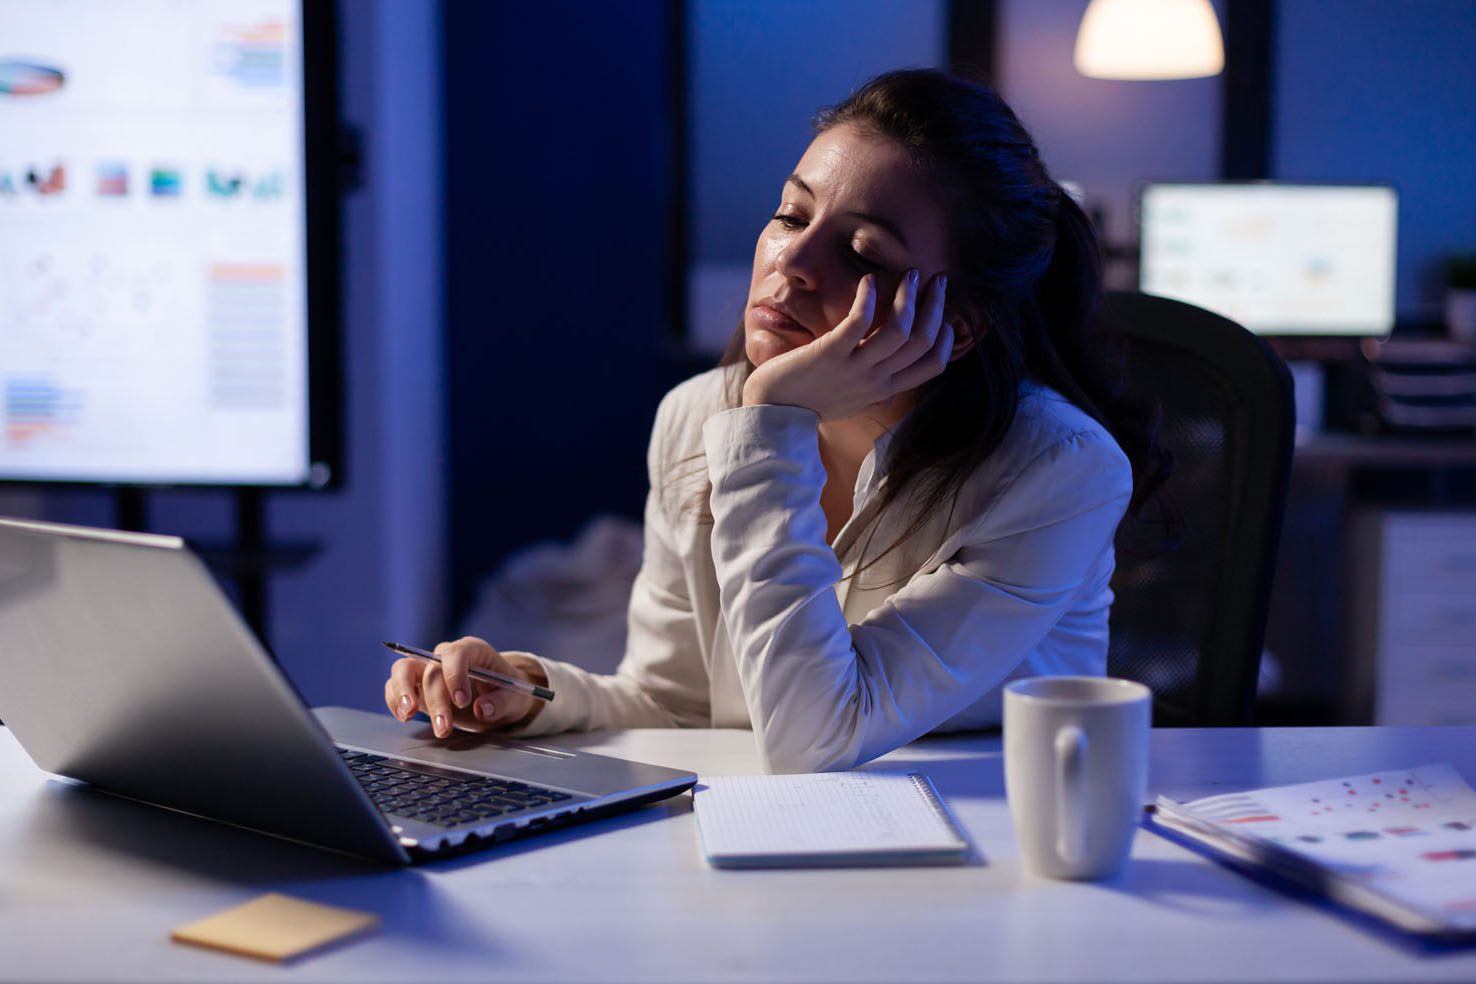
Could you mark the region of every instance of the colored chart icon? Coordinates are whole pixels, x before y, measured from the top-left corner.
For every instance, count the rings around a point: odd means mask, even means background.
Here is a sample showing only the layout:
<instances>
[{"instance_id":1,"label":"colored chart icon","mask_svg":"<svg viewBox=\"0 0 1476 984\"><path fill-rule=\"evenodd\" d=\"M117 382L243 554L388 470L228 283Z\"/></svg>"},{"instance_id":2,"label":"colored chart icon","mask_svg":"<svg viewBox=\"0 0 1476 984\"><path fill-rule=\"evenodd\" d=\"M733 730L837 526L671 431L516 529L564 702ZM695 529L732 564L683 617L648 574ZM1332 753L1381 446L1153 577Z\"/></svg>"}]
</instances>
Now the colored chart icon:
<instances>
[{"instance_id":1,"label":"colored chart icon","mask_svg":"<svg viewBox=\"0 0 1476 984\"><path fill-rule=\"evenodd\" d=\"M126 164L117 162L103 162L98 165L96 170L97 182L97 195L104 197L123 197L128 195L128 169Z\"/></svg>"},{"instance_id":2,"label":"colored chart icon","mask_svg":"<svg viewBox=\"0 0 1476 984\"><path fill-rule=\"evenodd\" d=\"M150 173L150 190L153 197L163 197L176 198L181 196L182 190L182 175L178 169L169 167L153 167Z\"/></svg>"},{"instance_id":3,"label":"colored chart icon","mask_svg":"<svg viewBox=\"0 0 1476 984\"><path fill-rule=\"evenodd\" d=\"M62 88L65 82L65 75L60 69L38 64L13 60L0 60L0 95L19 96L28 96L39 95L56 91Z\"/></svg>"}]
</instances>

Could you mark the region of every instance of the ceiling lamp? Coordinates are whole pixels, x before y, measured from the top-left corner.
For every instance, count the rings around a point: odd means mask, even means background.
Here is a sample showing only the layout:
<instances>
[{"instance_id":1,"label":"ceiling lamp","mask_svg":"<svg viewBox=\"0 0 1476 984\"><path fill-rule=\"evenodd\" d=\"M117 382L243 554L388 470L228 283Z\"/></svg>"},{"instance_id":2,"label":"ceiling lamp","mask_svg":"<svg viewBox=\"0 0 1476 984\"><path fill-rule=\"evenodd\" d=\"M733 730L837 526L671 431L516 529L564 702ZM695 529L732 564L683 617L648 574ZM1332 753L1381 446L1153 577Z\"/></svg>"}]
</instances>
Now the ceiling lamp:
<instances>
[{"instance_id":1,"label":"ceiling lamp","mask_svg":"<svg viewBox=\"0 0 1476 984\"><path fill-rule=\"evenodd\" d=\"M1091 0L1082 20L1077 37L1074 58L1075 69L1086 77L1120 80L1159 80L1197 78L1218 75L1224 67L1224 51L1219 25L1209 0Z\"/></svg>"}]
</instances>

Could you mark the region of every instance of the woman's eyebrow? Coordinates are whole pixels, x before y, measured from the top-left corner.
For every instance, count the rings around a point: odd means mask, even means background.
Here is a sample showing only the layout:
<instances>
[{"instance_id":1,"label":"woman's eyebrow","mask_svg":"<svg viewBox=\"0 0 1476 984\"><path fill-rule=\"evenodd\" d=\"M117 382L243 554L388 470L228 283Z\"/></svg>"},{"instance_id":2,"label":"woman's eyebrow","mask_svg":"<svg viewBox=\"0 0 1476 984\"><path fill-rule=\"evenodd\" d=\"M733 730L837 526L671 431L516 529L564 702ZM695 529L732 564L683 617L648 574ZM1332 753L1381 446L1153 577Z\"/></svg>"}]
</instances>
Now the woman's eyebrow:
<instances>
[{"instance_id":1,"label":"woman's eyebrow","mask_svg":"<svg viewBox=\"0 0 1476 984\"><path fill-rule=\"evenodd\" d=\"M854 211L845 213L875 225L887 232L905 248L908 244L906 238L899 227L888 218L872 213ZM794 185L811 197L815 197L813 190L797 173L793 173L786 179L786 183Z\"/></svg>"},{"instance_id":2,"label":"woman's eyebrow","mask_svg":"<svg viewBox=\"0 0 1476 984\"><path fill-rule=\"evenodd\" d=\"M814 198L814 193L810 186L796 173L792 173L786 180L786 183L794 185L807 194Z\"/></svg>"}]
</instances>

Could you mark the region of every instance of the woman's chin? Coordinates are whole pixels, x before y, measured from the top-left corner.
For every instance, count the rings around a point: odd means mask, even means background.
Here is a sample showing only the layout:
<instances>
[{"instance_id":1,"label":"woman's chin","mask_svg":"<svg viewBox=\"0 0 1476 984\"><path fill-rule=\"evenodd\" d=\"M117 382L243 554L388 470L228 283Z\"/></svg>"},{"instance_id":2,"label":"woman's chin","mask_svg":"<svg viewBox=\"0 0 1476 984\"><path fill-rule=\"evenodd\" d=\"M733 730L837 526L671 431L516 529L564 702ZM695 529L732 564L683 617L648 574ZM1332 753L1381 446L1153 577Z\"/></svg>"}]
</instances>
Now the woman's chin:
<instances>
[{"instance_id":1,"label":"woman's chin","mask_svg":"<svg viewBox=\"0 0 1476 984\"><path fill-rule=\"evenodd\" d=\"M762 328L748 331L745 341L745 353L752 364L758 366L777 356L802 346L803 342Z\"/></svg>"}]
</instances>

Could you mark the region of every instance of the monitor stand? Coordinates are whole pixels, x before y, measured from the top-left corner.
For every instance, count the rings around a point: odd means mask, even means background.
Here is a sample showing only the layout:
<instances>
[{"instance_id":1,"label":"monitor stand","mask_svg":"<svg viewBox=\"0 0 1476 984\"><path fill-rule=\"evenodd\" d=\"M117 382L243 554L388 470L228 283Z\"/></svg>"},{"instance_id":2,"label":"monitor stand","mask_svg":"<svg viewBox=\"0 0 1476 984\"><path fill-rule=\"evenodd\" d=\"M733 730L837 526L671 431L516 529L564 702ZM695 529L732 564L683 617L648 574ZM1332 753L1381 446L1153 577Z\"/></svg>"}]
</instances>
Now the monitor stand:
<instances>
[{"instance_id":1,"label":"monitor stand","mask_svg":"<svg viewBox=\"0 0 1476 984\"><path fill-rule=\"evenodd\" d=\"M310 541L272 542L268 541L265 490L257 487L239 487L230 490L234 498L235 537L232 541L221 544L195 544L197 551L211 569L235 582L242 616L270 653L269 607L269 574L303 566L318 552L319 544ZM115 526L122 531L149 532L147 489L139 486L121 486L115 489Z\"/></svg>"},{"instance_id":2,"label":"monitor stand","mask_svg":"<svg viewBox=\"0 0 1476 984\"><path fill-rule=\"evenodd\" d=\"M1304 445L1324 431L1325 383L1325 369L1321 362L1310 360L1288 361L1287 366L1292 378L1295 413L1295 445Z\"/></svg>"}]
</instances>

